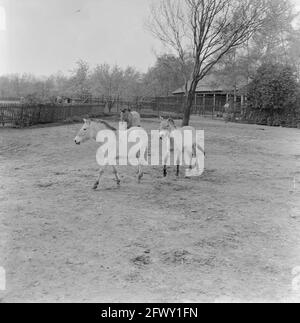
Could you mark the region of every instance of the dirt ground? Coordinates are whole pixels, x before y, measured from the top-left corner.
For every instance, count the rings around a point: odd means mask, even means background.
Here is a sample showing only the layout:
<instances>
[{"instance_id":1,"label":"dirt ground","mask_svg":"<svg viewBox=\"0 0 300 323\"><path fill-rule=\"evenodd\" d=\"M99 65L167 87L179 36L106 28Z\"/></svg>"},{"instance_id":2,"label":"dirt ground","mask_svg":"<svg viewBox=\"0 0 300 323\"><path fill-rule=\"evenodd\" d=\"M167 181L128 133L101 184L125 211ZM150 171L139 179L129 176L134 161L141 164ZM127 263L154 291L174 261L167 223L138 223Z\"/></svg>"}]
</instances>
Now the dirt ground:
<instances>
[{"instance_id":1,"label":"dirt ground","mask_svg":"<svg viewBox=\"0 0 300 323\"><path fill-rule=\"evenodd\" d=\"M201 178L185 179L183 175L178 179L171 167L168 179L163 179L161 167L147 168L143 183L138 186L134 167L121 167L122 186L118 188L110 171L106 173L100 190L92 191L98 170L95 158L97 145L92 142L77 147L73 140L81 125L24 129L0 128L0 265L6 269L7 290L0 293L2 302L187 302L245 302L300 301L300 292L292 289L293 276L292 270L300 264L300 130L236 124L193 118L192 125L205 130L207 159L205 173ZM158 128L158 120L143 120L147 130Z\"/></svg>"}]
</instances>

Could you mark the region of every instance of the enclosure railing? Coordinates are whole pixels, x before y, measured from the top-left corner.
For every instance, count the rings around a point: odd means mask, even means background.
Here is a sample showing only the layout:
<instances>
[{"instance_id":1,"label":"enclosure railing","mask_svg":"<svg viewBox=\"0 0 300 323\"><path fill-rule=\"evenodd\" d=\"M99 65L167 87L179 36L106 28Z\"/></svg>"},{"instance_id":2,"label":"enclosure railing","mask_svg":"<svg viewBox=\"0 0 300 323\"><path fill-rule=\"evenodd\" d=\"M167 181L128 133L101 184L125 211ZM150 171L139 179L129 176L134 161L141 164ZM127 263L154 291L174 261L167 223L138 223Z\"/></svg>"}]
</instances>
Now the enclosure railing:
<instances>
[{"instance_id":1,"label":"enclosure railing","mask_svg":"<svg viewBox=\"0 0 300 323\"><path fill-rule=\"evenodd\" d=\"M157 117L161 116L182 117L184 109L185 100L185 96L169 96L167 97L154 97L132 98L123 99L119 98L91 98L89 103L57 104L32 104L10 103L0 103L0 125L9 125L23 127L39 124L61 122L70 119L86 117L101 117L107 115L118 115L122 109L127 108L137 111L144 117ZM191 113L199 115L214 117L220 113L224 112L223 102L218 102L208 96L203 99L195 97ZM237 103L235 107L235 113L239 114L241 110L241 105Z\"/></svg>"},{"instance_id":2,"label":"enclosure railing","mask_svg":"<svg viewBox=\"0 0 300 323\"><path fill-rule=\"evenodd\" d=\"M80 105L27 105L13 104L9 103L10 104L0 104L0 123L2 126L9 125L23 127L39 124L52 123L64 121L77 117L92 116L96 117L104 115L104 105L94 105L92 104Z\"/></svg>"}]
</instances>

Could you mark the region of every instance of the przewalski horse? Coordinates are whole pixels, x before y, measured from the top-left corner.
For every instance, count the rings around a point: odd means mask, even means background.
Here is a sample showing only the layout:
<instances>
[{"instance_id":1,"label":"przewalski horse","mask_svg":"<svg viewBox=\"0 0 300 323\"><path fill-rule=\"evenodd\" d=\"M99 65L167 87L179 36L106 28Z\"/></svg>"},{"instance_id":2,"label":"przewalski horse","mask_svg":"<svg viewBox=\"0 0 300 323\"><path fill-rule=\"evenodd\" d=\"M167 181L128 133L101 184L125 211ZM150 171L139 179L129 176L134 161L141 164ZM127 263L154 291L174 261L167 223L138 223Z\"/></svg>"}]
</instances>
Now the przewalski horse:
<instances>
[{"instance_id":1,"label":"przewalski horse","mask_svg":"<svg viewBox=\"0 0 300 323\"><path fill-rule=\"evenodd\" d=\"M193 157L196 157L197 149L205 156L205 152L203 148L196 142L196 129L190 126L185 127L181 128L177 128L175 123L173 119L170 118L165 120L162 116L160 119L160 124L159 135L161 140L168 138L167 145L167 149L168 153L164 159L164 167L163 172L165 178L167 175L167 161L170 156L169 154L171 150L170 144L174 146L172 150L174 151L174 156L182 156L181 153L184 152L188 157L190 162L189 165L189 169L192 170ZM192 133L192 143L188 145L185 145L185 142L180 142L180 140L176 140L176 138L183 138L186 131ZM180 172L180 160L176 160L177 164L176 176L178 177Z\"/></svg>"},{"instance_id":2,"label":"przewalski horse","mask_svg":"<svg viewBox=\"0 0 300 323\"><path fill-rule=\"evenodd\" d=\"M129 129L133 127L140 127L141 125L141 118L139 113L135 111L131 111L131 109L123 109L121 112L121 122L126 122L127 124L127 129Z\"/></svg>"},{"instance_id":3,"label":"przewalski horse","mask_svg":"<svg viewBox=\"0 0 300 323\"><path fill-rule=\"evenodd\" d=\"M119 143L119 131L106 122L102 120L88 119L84 119L84 124L83 126L77 135L75 139L75 144L79 145L89 140L97 141L98 133L102 130L110 130L116 133L116 142ZM94 191L98 188L101 178L104 173L104 167L100 167L99 176L93 187ZM143 176L143 173L139 157L141 156L137 154L138 162L139 160L138 171L138 182L140 182ZM116 166L112 165L113 172L117 183L119 186L121 182L119 174L117 170ZM134 127L126 131L128 136L129 136L131 132L136 131L140 131L141 128ZM116 155L117 160L120 156Z\"/></svg>"}]
</instances>

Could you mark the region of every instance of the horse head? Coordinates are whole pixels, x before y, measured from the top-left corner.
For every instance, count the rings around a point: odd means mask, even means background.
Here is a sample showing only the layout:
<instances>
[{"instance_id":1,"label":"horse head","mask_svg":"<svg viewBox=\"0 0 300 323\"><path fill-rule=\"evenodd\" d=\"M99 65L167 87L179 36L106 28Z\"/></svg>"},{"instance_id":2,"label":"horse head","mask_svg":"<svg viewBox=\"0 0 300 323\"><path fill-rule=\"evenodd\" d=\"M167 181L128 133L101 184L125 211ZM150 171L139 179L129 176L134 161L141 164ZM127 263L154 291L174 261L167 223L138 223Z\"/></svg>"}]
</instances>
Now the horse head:
<instances>
[{"instance_id":1,"label":"horse head","mask_svg":"<svg viewBox=\"0 0 300 323\"><path fill-rule=\"evenodd\" d=\"M80 130L75 138L75 143L78 145L87 141L90 139L91 139L91 131L92 121L89 119L84 119L84 124Z\"/></svg>"},{"instance_id":2,"label":"horse head","mask_svg":"<svg viewBox=\"0 0 300 323\"><path fill-rule=\"evenodd\" d=\"M176 127L174 120L170 118L168 119L164 119L162 116L160 119L160 127L159 129L160 139L163 139L167 137L170 137L171 133Z\"/></svg>"}]
</instances>

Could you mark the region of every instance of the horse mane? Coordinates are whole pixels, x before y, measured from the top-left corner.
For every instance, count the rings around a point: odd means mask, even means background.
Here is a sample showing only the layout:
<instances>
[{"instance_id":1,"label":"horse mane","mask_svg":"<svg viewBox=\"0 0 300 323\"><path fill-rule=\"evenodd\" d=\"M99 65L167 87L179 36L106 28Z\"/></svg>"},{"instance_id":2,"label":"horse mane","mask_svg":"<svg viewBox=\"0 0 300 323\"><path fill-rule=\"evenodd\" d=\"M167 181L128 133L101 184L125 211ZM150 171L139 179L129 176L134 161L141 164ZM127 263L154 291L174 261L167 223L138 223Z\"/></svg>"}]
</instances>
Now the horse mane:
<instances>
[{"instance_id":1,"label":"horse mane","mask_svg":"<svg viewBox=\"0 0 300 323\"><path fill-rule=\"evenodd\" d=\"M93 122L100 123L106 126L109 130L116 131L118 130L112 126L108 123L106 121L102 120L91 119Z\"/></svg>"},{"instance_id":2,"label":"horse mane","mask_svg":"<svg viewBox=\"0 0 300 323\"><path fill-rule=\"evenodd\" d=\"M177 128L175 122L172 118L169 118L168 121L174 128Z\"/></svg>"},{"instance_id":3,"label":"horse mane","mask_svg":"<svg viewBox=\"0 0 300 323\"><path fill-rule=\"evenodd\" d=\"M127 108L120 111L123 113L127 112L131 113L131 111L132 113L131 108Z\"/></svg>"}]
</instances>

